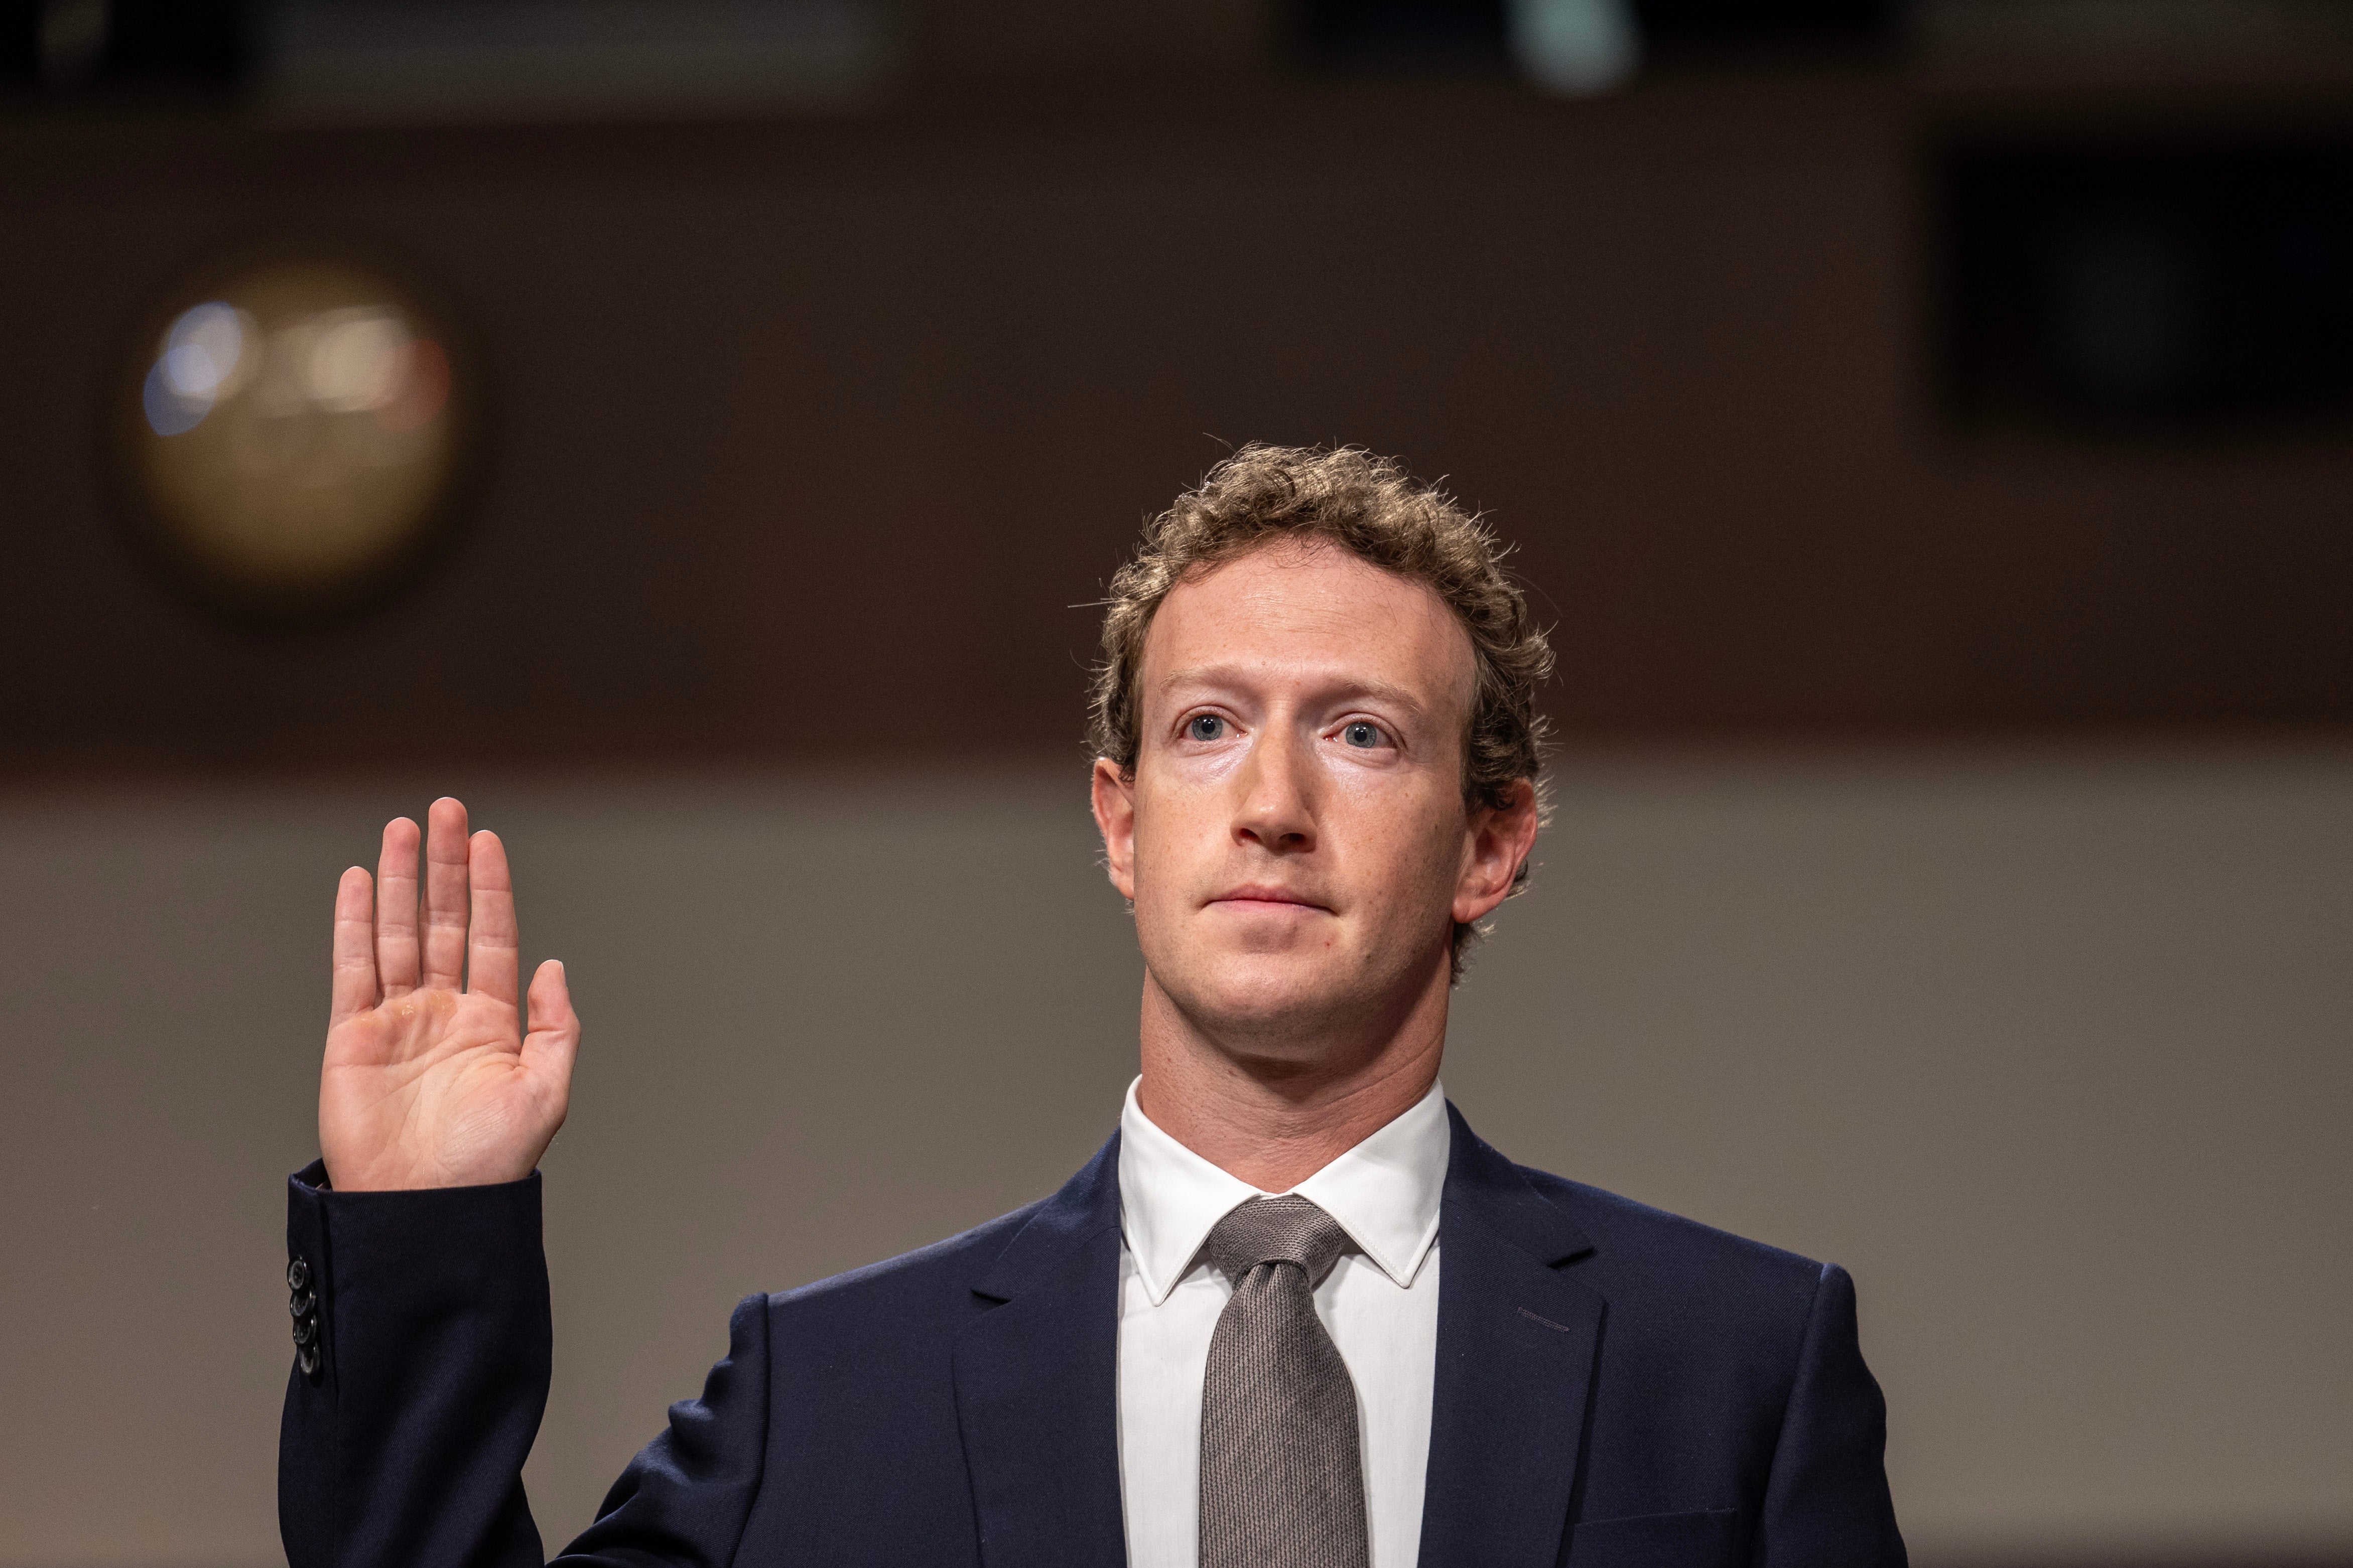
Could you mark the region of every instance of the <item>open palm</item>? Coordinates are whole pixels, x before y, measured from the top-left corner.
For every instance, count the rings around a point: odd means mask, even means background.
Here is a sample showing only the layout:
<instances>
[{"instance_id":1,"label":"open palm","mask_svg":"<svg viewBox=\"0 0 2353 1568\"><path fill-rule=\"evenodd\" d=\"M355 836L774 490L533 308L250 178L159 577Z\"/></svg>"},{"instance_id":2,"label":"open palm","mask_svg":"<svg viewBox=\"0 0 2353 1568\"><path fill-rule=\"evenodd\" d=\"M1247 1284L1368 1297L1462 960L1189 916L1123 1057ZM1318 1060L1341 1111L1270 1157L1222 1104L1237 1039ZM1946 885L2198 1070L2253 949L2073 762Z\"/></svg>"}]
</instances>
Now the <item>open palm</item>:
<instances>
[{"instance_id":1,"label":"open palm","mask_svg":"<svg viewBox=\"0 0 2353 1568\"><path fill-rule=\"evenodd\" d=\"M428 811L421 900L417 868L419 829L405 816L386 825L376 879L356 866L343 874L335 908L332 1016L322 1069L319 1116L322 1152L332 1184L345 1191L484 1184L518 1180L533 1171L565 1118L580 1028L560 963L544 962L531 983L527 1035L519 998L519 946L511 878L502 845L491 832L468 835L465 806L444 797Z\"/></svg>"}]
</instances>

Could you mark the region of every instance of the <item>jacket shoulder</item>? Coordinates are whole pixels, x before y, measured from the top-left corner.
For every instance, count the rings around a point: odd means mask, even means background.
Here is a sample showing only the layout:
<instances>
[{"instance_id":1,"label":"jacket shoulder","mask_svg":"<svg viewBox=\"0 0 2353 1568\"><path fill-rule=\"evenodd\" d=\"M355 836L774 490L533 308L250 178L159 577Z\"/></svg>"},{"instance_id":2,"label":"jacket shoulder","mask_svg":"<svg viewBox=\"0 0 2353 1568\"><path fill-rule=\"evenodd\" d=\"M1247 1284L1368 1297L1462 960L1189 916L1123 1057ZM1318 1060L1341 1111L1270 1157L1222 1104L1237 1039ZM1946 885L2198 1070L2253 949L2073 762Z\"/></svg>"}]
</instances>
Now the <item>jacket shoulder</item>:
<instances>
[{"instance_id":1,"label":"jacket shoulder","mask_svg":"<svg viewBox=\"0 0 2353 1568\"><path fill-rule=\"evenodd\" d=\"M943 1308L965 1306L973 1289L1012 1240L1051 1199L1041 1199L962 1233L907 1253L765 1297L768 1309L778 1319L823 1320L843 1315L869 1321L889 1319L911 1310L934 1315Z\"/></svg>"},{"instance_id":2,"label":"jacket shoulder","mask_svg":"<svg viewBox=\"0 0 2353 1568\"><path fill-rule=\"evenodd\" d=\"M1593 1252L1577 1266L1579 1272L1621 1292L1674 1298L1703 1310L1712 1307L1754 1320L1759 1314L1802 1325L1829 1269L1817 1260L1690 1219L1590 1185L1524 1166L1515 1168L1539 1196L1564 1213L1593 1242Z\"/></svg>"},{"instance_id":3,"label":"jacket shoulder","mask_svg":"<svg viewBox=\"0 0 2353 1568\"><path fill-rule=\"evenodd\" d=\"M1116 1226L1116 1134L1060 1191L956 1236L906 1254L765 1298L778 1345L797 1346L827 1357L859 1347L898 1357L918 1345L944 1349L955 1329L988 1306L994 1275L1021 1259L1051 1258L1107 1224Z\"/></svg>"}]
</instances>

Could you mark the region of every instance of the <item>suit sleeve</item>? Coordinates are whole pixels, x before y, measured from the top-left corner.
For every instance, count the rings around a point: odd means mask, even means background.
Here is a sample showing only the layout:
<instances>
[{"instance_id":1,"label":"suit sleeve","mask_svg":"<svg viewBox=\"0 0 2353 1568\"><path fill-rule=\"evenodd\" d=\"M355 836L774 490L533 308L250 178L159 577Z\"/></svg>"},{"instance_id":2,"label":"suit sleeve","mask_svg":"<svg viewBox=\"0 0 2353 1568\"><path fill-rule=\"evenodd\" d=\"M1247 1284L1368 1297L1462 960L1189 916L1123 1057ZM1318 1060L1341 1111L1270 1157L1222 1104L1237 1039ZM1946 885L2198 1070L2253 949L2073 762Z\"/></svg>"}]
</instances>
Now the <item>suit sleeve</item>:
<instances>
[{"instance_id":1,"label":"suit sleeve","mask_svg":"<svg viewBox=\"0 0 2353 1568\"><path fill-rule=\"evenodd\" d=\"M545 1406L552 1354L548 1287L541 1236L540 1177L501 1185L395 1193L334 1194L316 1163L291 1180L289 1195L290 1282L298 1336L307 1320L316 1353L300 1350L286 1392L280 1456L280 1514L290 1568L542 1568L543 1546L520 1477ZM672 1406L669 1430L638 1456L607 1498L598 1521L559 1563L586 1564L724 1564L733 1558L762 1472L766 1422L767 1318L761 1297L737 1307L728 1356L712 1370L702 1399Z\"/></svg>"},{"instance_id":2,"label":"suit sleeve","mask_svg":"<svg viewBox=\"0 0 2353 1568\"><path fill-rule=\"evenodd\" d=\"M1752 1560L1757 1568L1905 1568L1906 1552L1896 1524L1884 1469L1885 1409L1883 1396L1860 1352L1853 1285L1845 1270L1827 1264L1821 1270L1772 1462Z\"/></svg>"}]
</instances>

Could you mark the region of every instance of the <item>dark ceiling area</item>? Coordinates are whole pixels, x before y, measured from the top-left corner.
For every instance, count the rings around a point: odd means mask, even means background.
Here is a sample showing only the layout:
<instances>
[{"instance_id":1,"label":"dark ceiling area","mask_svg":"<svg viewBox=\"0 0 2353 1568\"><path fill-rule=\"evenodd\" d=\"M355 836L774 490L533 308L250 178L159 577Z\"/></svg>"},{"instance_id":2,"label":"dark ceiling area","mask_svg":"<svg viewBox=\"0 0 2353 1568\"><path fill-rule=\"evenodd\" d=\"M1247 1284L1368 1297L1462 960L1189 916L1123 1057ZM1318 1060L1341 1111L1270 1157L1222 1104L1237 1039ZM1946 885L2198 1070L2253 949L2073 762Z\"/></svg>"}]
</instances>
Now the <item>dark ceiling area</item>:
<instances>
[{"instance_id":1,"label":"dark ceiling area","mask_svg":"<svg viewBox=\"0 0 2353 1568\"><path fill-rule=\"evenodd\" d=\"M2353 422L2324 396L2275 419L2216 423L1963 417L1948 384L1954 247L1938 174L1977 141L2060 149L2164 134L2326 143L2353 132L2342 84L2180 93L1941 89L1868 59L1664 72L1613 97L1561 102L1499 79L1321 81L1085 95L965 94L862 114L596 122L317 125L202 109L14 113L0 123L0 768L19 776L456 758L708 760L1076 749L1096 598L1144 520L1234 443L1345 441L1392 453L1488 513L1555 626L1561 668L1547 702L1567 736L1691 739L2340 729L2353 720ZM242 245L303 239L376 249L436 283L479 332L496 385L487 477L448 548L398 595L337 625L277 631L218 617L142 563L99 430L124 340L177 279Z\"/></svg>"}]
</instances>

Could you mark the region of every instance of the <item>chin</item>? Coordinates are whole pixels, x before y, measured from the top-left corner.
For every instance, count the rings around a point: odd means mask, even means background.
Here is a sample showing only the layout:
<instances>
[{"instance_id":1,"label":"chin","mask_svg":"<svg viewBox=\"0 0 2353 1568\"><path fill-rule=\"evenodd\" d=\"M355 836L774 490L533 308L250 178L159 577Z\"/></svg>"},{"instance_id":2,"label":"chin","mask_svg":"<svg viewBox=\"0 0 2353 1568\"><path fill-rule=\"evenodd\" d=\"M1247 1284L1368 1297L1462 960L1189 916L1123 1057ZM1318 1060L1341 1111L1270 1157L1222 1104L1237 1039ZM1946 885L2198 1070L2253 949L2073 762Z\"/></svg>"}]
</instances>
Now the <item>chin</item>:
<instances>
[{"instance_id":1,"label":"chin","mask_svg":"<svg viewBox=\"0 0 2353 1568\"><path fill-rule=\"evenodd\" d=\"M1214 1034L1251 1040L1255 1049L1270 1057L1309 1058L1325 1048L1335 1026L1375 1008L1360 981L1331 962L1330 956L1250 953L1226 956L1163 987L1180 1009Z\"/></svg>"}]
</instances>

